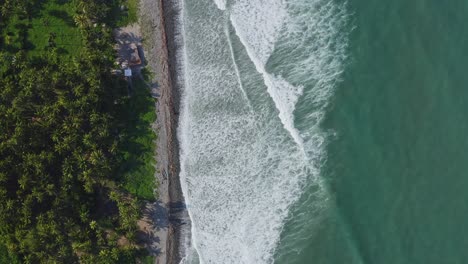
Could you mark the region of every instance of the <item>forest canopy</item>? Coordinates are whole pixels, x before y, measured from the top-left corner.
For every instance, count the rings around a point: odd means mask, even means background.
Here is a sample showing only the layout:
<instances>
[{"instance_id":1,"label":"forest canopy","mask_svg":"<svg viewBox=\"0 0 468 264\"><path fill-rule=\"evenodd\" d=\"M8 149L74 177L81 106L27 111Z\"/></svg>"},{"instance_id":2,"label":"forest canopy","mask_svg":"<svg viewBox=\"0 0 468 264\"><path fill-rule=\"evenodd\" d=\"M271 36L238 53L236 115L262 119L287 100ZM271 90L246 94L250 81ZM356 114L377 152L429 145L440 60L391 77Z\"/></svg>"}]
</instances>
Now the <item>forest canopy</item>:
<instances>
[{"instance_id":1,"label":"forest canopy","mask_svg":"<svg viewBox=\"0 0 468 264\"><path fill-rule=\"evenodd\" d=\"M134 263L138 251L135 245L136 224L139 214L137 199L123 189L117 175L123 159L119 156L124 126L118 116L128 99L126 84L122 78L113 74L115 55L113 47L112 28L120 1L88 0L0 0L0 118L0 263ZM62 36L52 31L52 25L57 17L66 32ZM48 6L59 8L48 17L38 11ZM77 45L66 46L69 40L78 41Z\"/></svg>"}]
</instances>

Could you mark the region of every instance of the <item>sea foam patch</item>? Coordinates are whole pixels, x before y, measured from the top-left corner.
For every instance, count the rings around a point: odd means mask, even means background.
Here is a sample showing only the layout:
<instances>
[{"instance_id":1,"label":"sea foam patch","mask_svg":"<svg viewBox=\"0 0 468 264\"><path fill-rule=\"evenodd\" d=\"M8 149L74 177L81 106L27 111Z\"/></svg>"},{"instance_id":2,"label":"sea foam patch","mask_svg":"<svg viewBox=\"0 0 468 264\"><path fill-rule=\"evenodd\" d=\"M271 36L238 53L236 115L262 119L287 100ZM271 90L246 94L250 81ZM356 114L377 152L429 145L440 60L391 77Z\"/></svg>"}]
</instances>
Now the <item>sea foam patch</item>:
<instances>
[{"instance_id":1,"label":"sea foam patch","mask_svg":"<svg viewBox=\"0 0 468 264\"><path fill-rule=\"evenodd\" d=\"M280 76L274 76L266 71L265 66L273 51L276 42L280 34L285 22L289 20L285 2L280 0L254 2L245 0L235 2L232 8L231 15L231 22L239 38L245 47L258 72L262 74L269 93L274 101L279 112L279 116L286 129L297 144L300 149L304 152L302 139L294 126L293 114L297 100L302 93L302 86L294 86L289 83Z\"/></svg>"},{"instance_id":2,"label":"sea foam patch","mask_svg":"<svg viewBox=\"0 0 468 264\"><path fill-rule=\"evenodd\" d=\"M226 8L226 0L214 0L215 3L217 7L221 10L225 10Z\"/></svg>"},{"instance_id":3,"label":"sea foam patch","mask_svg":"<svg viewBox=\"0 0 468 264\"><path fill-rule=\"evenodd\" d=\"M316 16L320 32L326 33L327 25L335 23L336 16L328 14L327 8L322 8L333 1L260 0L256 1L242 0L230 1L228 6L223 0L216 0L216 12L206 11L208 6L214 7L212 0L202 0L195 3L187 0L184 21L185 33L185 86L182 103L179 132L181 143L181 179L192 222L192 235L198 261L202 263L271 263L290 207L298 200L305 185L317 186L314 196L322 199L326 194L322 187L319 175L320 163L325 155L324 147L325 137L318 126L323 114L323 107L331 94L334 83L341 70L339 62L328 67L326 61L336 55L333 50L328 48L329 42L323 41L309 50L307 43L301 43L301 29L319 38L335 39L332 35L319 35L307 27L307 16ZM307 131L297 128L294 119L294 114L301 99L309 96L318 106L309 115L313 121ZM236 52L235 41L230 37L229 26L232 26L240 44L246 54L246 60ZM320 56L293 53L297 49L304 49L306 53L317 51ZM284 67L267 67L274 60ZM290 52L296 61L289 61L284 57ZM251 102L248 94L263 98ZM301 14L301 6L308 7L307 14ZM321 67L331 70L322 72L312 69ZM247 65L253 65L253 72L247 72ZM290 42L285 38L290 36L296 38ZM307 74L315 76L301 80ZM259 102L265 105L251 105ZM300 2L296 9L295 2Z\"/></svg>"}]
</instances>

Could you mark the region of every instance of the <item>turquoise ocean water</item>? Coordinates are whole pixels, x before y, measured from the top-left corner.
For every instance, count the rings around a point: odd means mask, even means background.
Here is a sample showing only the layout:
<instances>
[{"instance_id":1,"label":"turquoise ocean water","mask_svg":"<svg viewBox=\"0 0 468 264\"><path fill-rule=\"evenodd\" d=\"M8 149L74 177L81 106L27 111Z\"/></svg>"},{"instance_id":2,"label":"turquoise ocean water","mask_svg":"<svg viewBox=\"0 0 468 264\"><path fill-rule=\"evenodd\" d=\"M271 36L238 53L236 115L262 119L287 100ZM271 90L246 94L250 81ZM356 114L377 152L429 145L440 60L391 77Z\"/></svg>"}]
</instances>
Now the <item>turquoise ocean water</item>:
<instances>
[{"instance_id":1,"label":"turquoise ocean water","mask_svg":"<svg viewBox=\"0 0 468 264\"><path fill-rule=\"evenodd\" d=\"M180 25L183 37L183 76L182 107L179 130L181 146L181 179L192 223L192 245L185 263L300 263L335 264L348 263L393 264L468 263L468 96L468 1L404 0L385 1L379 0L201 0L180 2L183 16Z\"/></svg>"}]
</instances>

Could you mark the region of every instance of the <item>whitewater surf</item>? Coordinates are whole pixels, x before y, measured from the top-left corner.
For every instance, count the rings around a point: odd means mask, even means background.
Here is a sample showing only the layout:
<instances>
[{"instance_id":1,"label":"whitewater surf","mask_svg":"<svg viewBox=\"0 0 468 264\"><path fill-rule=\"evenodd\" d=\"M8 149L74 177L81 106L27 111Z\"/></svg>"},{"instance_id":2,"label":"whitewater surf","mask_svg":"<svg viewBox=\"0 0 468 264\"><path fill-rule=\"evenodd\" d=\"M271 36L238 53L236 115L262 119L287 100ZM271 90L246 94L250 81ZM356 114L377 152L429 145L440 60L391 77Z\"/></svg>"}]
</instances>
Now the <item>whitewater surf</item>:
<instances>
[{"instance_id":1,"label":"whitewater surf","mask_svg":"<svg viewBox=\"0 0 468 264\"><path fill-rule=\"evenodd\" d=\"M320 176L320 169L326 159L325 147L331 132L322 130L320 126L326 107L344 68L348 35L342 31L349 20L345 5L326 0L289 0L249 1L201 0L197 1L181 1L182 16L179 24L182 47L180 78L183 82L178 135L180 143L181 183L192 224L192 249L188 250L184 263L270 263L275 261L275 251L280 242L284 224L288 217L291 206L306 197L317 220L325 209L329 200L327 189Z\"/></svg>"}]
</instances>

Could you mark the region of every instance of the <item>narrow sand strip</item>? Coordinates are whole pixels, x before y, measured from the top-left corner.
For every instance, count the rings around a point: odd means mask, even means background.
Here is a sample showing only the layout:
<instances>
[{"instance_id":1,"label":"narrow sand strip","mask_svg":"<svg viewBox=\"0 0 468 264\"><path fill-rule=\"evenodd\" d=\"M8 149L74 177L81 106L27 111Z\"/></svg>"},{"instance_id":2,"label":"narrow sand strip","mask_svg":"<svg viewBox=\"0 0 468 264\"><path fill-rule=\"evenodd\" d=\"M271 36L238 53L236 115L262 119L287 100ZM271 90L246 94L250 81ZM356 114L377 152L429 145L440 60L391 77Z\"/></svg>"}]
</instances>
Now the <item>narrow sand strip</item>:
<instances>
[{"instance_id":1,"label":"narrow sand strip","mask_svg":"<svg viewBox=\"0 0 468 264\"><path fill-rule=\"evenodd\" d=\"M151 86L153 96L158 98L156 105L157 119L155 126L158 135L157 144L157 168L156 177L158 181L158 201L152 204L148 204L144 214L152 223L152 237L147 245L152 254L157 256L156 263L179 263L184 256L184 251L187 246L190 233L190 220L186 208L179 178L179 148L176 133L178 121L179 93L175 82L177 65L177 52L175 38L175 20L177 15L174 3L168 0L140 0L140 23L143 36L143 44L147 66L154 75Z\"/></svg>"}]
</instances>

